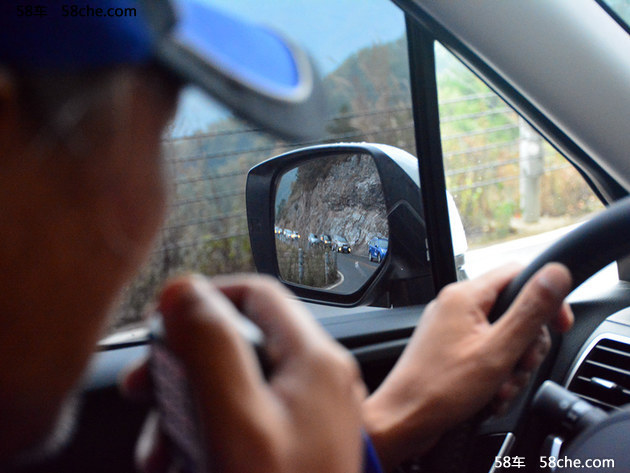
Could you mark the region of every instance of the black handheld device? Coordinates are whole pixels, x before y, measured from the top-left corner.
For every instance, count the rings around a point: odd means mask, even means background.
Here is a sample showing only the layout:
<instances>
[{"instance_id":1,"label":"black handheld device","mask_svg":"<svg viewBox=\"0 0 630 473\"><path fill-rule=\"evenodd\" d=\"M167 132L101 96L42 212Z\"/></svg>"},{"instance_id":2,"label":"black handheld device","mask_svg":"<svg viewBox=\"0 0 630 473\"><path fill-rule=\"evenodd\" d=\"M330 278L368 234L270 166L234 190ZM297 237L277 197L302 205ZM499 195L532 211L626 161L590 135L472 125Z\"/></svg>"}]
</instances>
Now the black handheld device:
<instances>
[{"instance_id":1,"label":"black handheld device","mask_svg":"<svg viewBox=\"0 0 630 473\"><path fill-rule=\"evenodd\" d=\"M172 353L167 344L161 315L157 313L151 318L150 331L151 346L150 351L150 368L153 381L156 406L161 415L162 428L171 441L174 459L184 473L206 473L210 470L201 441L201 434L199 420L193 402L190 388L183 365ZM248 319L244 317L237 321L237 327L242 336L255 347L262 369L266 374L268 366L263 352L264 337L259 328Z\"/></svg>"}]
</instances>

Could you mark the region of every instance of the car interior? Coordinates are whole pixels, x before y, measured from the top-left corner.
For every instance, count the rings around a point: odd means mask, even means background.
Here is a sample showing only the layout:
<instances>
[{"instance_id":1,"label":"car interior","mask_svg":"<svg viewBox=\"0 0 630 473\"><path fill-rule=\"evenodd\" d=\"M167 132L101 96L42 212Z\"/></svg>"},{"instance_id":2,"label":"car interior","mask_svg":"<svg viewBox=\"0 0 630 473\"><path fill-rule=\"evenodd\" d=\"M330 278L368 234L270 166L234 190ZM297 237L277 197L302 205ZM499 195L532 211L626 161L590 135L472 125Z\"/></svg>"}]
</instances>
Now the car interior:
<instances>
[{"instance_id":1,"label":"car interior","mask_svg":"<svg viewBox=\"0 0 630 473\"><path fill-rule=\"evenodd\" d=\"M519 260L527 267L502 294L490 317L499 318L530 276L547 262L560 261L572 270L575 288L568 300L575 315L575 327L564 335L554 335L550 354L504 417L480 415L446 435L427 457L412 459L398 469L402 472L443 472L554 471L572 463L541 464L541 457L589 460L604 472L613 458L619 471L630 464L622 443L630 431L630 414L622 407L630 401L630 142L627 131L630 106L630 0L557 0L552 2L400 0L300 2L274 7L224 0L216 5L284 31L314 56L328 90L332 114L323 140L295 143L276 140L220 112L194 89L183 93L182 109L165 135L164 148L180 189L150 265L160 264L160 278L188 268L211 274L252 270L276 276L304 302L328 333L356 356L368 389L375 390L395 363L427 305L444 286L510 261L505 249L539 237L530 232L554 233L554 238ZM135 295L125 306L127 319L104 335L83 383L79 423L72 442L55 458L19 470L25 472L134 472L134 443L150 406L131 403L119 394L117 383L124 368L147 354L149 343L148 328L137 318L153 289L139 279L128 290ZM537 223L528 222L523 197L528 182L547 193L551 203L537 201ZM348 241L352 251L335 251L308 235L339 235ZM372 261L367 243L376 237L389 240L385 257ZM501 143L466 125L478 121L506 142ZM334 50L332 43L356 44L353 51ZM540 169L530 164L538 151L546 157ZM569 201L561 212L553 206L564 193ZM550 221L561 222L567 232L541 226ZM347 39L325 39L332 29ZM554 182L545 173L568 173ZM485 211L490 217L484 222L475 220ZM246 246L247 258L234 256ZM359 30L368 39L358 43ZM287 228L297 237L283 237Z\"/></svg>"}]
</instances>

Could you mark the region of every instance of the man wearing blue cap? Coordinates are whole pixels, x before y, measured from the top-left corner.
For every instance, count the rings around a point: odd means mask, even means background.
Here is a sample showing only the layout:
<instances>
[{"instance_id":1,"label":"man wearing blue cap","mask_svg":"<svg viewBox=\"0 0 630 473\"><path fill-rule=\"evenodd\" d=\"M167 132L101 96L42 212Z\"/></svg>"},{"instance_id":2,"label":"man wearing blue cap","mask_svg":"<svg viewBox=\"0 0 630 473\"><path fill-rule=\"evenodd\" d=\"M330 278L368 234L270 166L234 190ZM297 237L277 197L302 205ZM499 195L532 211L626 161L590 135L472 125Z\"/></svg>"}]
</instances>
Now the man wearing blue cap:
<instances>
[{"instance_id":1,"label":"man wearing blue cap","mask_svg":"<svg viewBox=\"0 0 630 473\"><path fill-rule=\"evenodd\" d=\"M98 340L107 314L120 290L143 262L165 215L167 182L159 151L162 132L173 113L182 81L195 83L231 107L239 115L284 137L316 137L324 122L320 86L307 57L268 30L239 21L194 1L152 1L149 9L132 0L93 0L90 6L106 15L113 9L134 9L134 16L104 18L97 16L71 18L61 2L37 2L47 13L41 22L6 4L0 23L0 364L0 467L29 460L57 446L73 405L72 394ZM550 321L563 331L571 325L571 313L562 301L571 286L567 269L553 264L534 277L515 304L497 324L490 326L485 318L497 294L517 272L507 267L475 281L449 287L430 305L403 356L379 390L367 399L356 364L276 281L251 275L209 281L197 275L170 282L158 298L169 346L186 368L201 423L205 463L216 471L358 472L361 468L390 470L406 458L424 453L445 431L491 402L507 402L526 381L526 374L539 364L550 343L542 325ZM232 322L239 312L253 319L265 333L272 370L267 382L259 370L252 350L239 335ZM153 416L138 447L141 463L147 471L166 471L171 460ZM145 366L129 373L122 388L134 396L148 387ZM518 363L522 374L511 374Z\"/></svg>"}]
</instances>

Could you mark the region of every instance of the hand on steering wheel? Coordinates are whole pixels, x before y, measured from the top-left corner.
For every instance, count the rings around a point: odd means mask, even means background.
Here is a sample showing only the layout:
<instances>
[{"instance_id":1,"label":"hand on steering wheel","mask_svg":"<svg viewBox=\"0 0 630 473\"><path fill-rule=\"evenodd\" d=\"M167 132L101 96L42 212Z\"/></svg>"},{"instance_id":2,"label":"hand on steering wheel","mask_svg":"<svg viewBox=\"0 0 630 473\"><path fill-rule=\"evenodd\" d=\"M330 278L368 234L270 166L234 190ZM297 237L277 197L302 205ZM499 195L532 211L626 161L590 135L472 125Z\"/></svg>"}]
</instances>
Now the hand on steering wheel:
<instances>
[{"instance_id":1,"label":"hand on steering wheel","mask_svg":"<svg viewBox=\"0 0 630 473\"><path fill-rule=\"evenodd\" d=\"M500 292L521 270L516 266L507 266L491 272L477 279L447 286L426 309L412 338L397 364L381 386L364 404L367 426L387 471L405 459L423 454L449 429L467 419L492 401L499 406L510 401L529 379L529 373L540 364L550 346L550 339L545 324L550 323L565 331L572 325L571 309L562 301L571 288L571 277L563 266L555 264L546 267L531 280L504 316L494 324L488 323L488 315Z\"/></svg>"}]
</instances>

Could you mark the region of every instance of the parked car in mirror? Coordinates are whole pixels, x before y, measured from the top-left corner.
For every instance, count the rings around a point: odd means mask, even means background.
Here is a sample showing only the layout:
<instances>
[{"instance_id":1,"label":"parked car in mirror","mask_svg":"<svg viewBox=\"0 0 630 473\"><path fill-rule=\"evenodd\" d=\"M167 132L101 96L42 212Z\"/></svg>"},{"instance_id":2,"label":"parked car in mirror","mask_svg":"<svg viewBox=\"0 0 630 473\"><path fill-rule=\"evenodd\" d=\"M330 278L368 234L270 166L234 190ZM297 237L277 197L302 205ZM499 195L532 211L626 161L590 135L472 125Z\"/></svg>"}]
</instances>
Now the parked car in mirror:
<instances>
[{"instance_id":1,"label":"parked car in mirror","mask_svg":"<svg viewBox=\"0 0 630 473\"><path fill-rule=\"evenodd\" d=\"M380 262L386 257L388 248L388 239L379 237L374 237L369 241L368 250L368 255L371 262L373 261Z\"/></svg>"},{"instance_id":2,"label":"parked car in mirror","mask_svg":"<svg viewBox=\"0 0 630 473\"><path fill-rule=\"evenodd\" d=\"M332 249L337 252L344 253L351 253L351 246L347 240L347 239L342 236L338 235L334 235L332 239Z\"/></svg>"},{"instance_id":3,"label":"parked car in mirror","mask_svg":"<svg viewBox=\"0 0 630 473\"><path fill-rule=\"evenodd\" d=\"M308 246L311 247L317 246L321 244L321 243L320 239L318 235L313 233L310 233L308 237Z\"/></svg>"},{"instance_id":4,"label":"parked car in mirror","mask_svg":"<svg viewBox=\"0 0 630 473\"><path fill-rule=\"evenodd\" d=\"M332 248L332 240L329 234L323 234L320 236L320 240L324 247L328 248Z\"/></svg>"}]
</instances>

